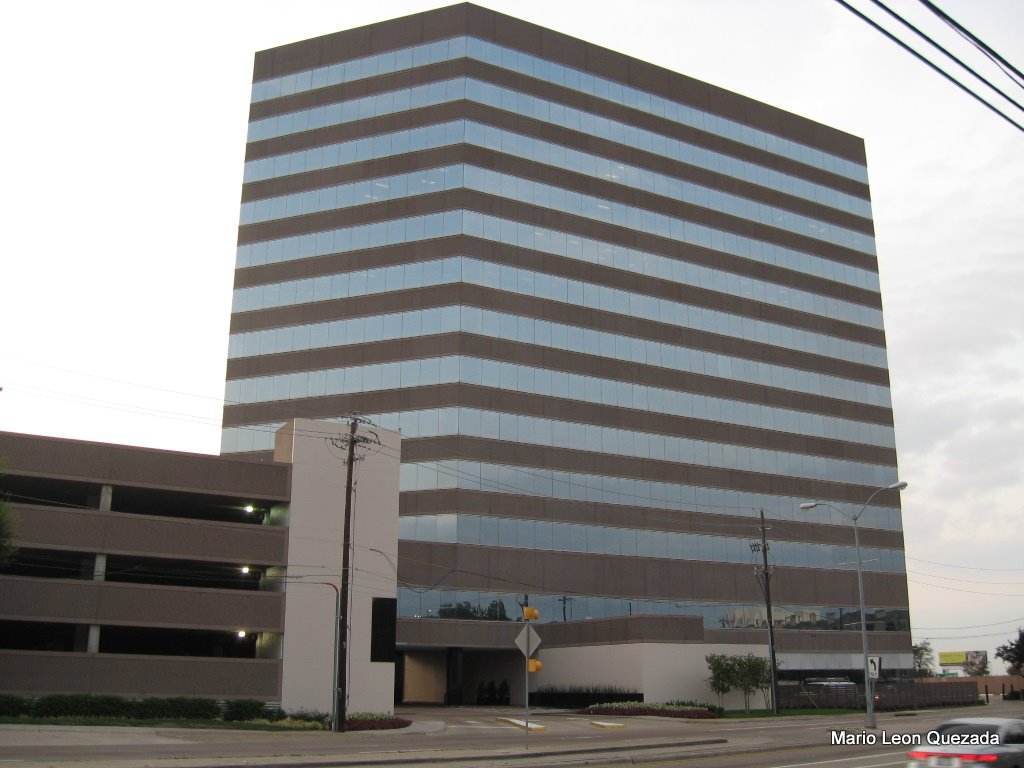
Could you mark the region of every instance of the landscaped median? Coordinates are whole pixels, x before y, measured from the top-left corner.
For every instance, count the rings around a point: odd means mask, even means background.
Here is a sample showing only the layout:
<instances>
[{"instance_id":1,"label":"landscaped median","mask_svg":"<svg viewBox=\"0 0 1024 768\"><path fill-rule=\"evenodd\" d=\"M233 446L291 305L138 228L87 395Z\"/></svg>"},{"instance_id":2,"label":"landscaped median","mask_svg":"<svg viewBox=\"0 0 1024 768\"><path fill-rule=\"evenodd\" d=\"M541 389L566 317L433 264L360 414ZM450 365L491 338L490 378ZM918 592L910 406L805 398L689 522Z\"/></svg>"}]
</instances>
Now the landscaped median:
<instances>
[{"instance_id":1,"label":"landscaped median","mask_svg":"<svg viewBox=\"0 0 1024 768\"><path fill-rule=\"evenodd\" d=\"M228 700L222 703L213 699L184 697L131 699L110 695L56 694L33 699L0 693L0 724L108 725L193 728L222 728L272 730L322 730L330 728L330 715L316 711L299 710L287 712L278 708L269 707L262 701L250 699ZM407 727L411 721L386 714L355 712L346 716L346 731L395 729Z\"/></svg>"}]
</instances>

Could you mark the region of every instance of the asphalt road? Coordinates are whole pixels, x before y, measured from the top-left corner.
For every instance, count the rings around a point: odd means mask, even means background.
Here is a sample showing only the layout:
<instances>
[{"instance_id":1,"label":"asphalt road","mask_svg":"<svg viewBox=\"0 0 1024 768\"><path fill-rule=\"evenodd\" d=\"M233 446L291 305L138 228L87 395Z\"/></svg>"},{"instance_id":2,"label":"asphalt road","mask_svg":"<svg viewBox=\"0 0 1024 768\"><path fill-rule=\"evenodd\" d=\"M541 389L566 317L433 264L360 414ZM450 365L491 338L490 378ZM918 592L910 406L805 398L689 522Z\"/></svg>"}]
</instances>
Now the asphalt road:
<instances>
[{"instance_id":1,"label":"asphalt road","mask_svg":"<svg viewBox=\"0 0 1024 768\"><path fill-rule=\"evenodd\" d=\"M94 727L0 726L0 767L35 768L133 768L257 766L448 765L469 766L647 764L700 766L704 768L876 768L905 765L907 747L889 744L833 745L833 730L862 734L863 716L700 721L659 718L600 718L622 728L597 728L589 718L566 712L537 710L530 719L546 726L544 731L527 735L521 730L498 721L502 717L521 717L521 710L510 708L459 708L403 707L397 713L415 721L407 730L335 734L324 732L276 732ZM950 717L972 715L1024 717L1024 703L994 702L986 707L920 712L909 716L879 713L876 736L924 732Z\"/></svg>"}]
</instances>

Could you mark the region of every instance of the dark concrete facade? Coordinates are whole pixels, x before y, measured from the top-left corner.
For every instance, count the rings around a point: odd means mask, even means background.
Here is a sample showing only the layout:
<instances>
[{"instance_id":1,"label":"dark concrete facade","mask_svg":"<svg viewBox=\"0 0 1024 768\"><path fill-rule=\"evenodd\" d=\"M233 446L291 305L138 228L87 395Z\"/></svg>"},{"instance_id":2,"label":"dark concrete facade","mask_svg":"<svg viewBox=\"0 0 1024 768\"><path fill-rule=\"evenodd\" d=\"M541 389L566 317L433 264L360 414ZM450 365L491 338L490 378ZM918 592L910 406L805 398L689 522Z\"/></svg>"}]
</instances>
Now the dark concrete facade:
<instances>
[{"instance_id":1,"label":"dark concrete facade","mask_svg":"<svg viewBox=\"0 0 1024 768\"><path fill-rule=\"evenodd\" d=\"M266 649L283 633L285 594L263 583L260 574L287 565L288 529L260 524L291 497L291 471L289 465L257 464L232 459L0 432L0 455L6 460L0 488L9 505L17 554L0 572L0 687L4 692L39 695L49 693L106 693L140 696L254 697L277 702L281 694L281 659ZM252 576L240 572L247 565Z\"/></svg>"}]
</instances>

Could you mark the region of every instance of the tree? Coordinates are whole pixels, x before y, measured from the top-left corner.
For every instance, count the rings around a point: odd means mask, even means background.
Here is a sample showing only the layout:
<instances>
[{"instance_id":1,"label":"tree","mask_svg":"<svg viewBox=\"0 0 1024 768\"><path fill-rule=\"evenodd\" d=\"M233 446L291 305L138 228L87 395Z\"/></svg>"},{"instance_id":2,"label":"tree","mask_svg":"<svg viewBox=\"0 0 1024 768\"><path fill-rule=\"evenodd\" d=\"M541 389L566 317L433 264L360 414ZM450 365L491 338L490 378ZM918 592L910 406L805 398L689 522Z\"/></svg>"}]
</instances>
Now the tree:
<instances>
[{"instance_id":1,"label":"tree","mask_svg":"<svg viewBox=\"0 0 1024 768\"><path fill-rule=\"evenodd\" d=\"M1024 629L1019 628L1016 640L1011 640L1006 644L998 647L995 652L996 657L1007 663L1007 672L1024 677Z\"/></svg>"},{"instance_id":2,"label":"tree","mask_svg":"<svg viewBox=\"0 0 1024 768\"><path fill-rule=\"evenodd\" d=\"M707 683L711 690L717 694L719 706L723 706L723 698L725 694L731 691L735 683L735 665L732 657L720 654L709 654L706 659L711 676L707 679Z\"/></svg>"},{"instance_id":3,"label":"tree","mask_svg":"<svg viewBox=\"0 0 1024 768\"><path fill-rule=\"evenodd\" d=\"M746 712L750 712L750 695L759 690L764 692L771 687L771 673L770 662L766 659L750 653L742 656L729 656L718 654L711 654L705 657L712 676L707 679L708 685L718 696L721 707L724 694L736 689L743 693Z\"/></svg>"},{"instance_id":4,"label":"tree","mask_svg":"<svg viewBox=\"0 0 1024 768\"><path fill-rule=\"evenodd\" d=\"M987 676L989 673L989 663L986 652L977 652L973 651L967 653L967 657L963 669L965 675L970 676Z\"/></svg>"},{"instance_id":5,"label":"tree","mask_svg":"<svg viewBox=\"0 0 1024 768\"><path fill-rule=\"evenodd\" d=\"M770 663L767 659L757 656L752 653L731 658L735 668L735 684L744 694L745 712L750 713L750 697L754 692L759 690L764 691L771 686L771 670Z\"/></svg>"},{"instance_id":6,"label":"tree","mask_svg":"<svg viewBox=\"0 0 1024 768\"><path fill-rule=\"evenodd\" d=\"M928 640L925 640L920 643L913 645L913 661L915 677L932 677L937 673L934 664L934 652Z\"/></svg>"}]
</instances>

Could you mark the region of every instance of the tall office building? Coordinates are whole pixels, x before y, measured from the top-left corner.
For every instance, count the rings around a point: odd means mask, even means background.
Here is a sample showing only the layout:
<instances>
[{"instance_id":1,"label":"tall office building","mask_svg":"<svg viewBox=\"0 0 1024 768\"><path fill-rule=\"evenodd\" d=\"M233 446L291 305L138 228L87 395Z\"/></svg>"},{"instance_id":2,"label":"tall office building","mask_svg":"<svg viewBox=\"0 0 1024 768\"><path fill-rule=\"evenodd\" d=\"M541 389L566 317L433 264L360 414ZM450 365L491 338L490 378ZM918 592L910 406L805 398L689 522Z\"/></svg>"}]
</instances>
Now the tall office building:
<instances>
[{"instance_id":1,"label":"tall office building","mask_svg":"<svg viewBox=\"0 0 1024 768\"><path fill-rule=\"evenodd\" d=\"M703 653L765 647L766 608L755 574L760 509L767 515L775 622L784 677L862 670L853 530L842 512L855 513L876 490L898 481L879 280L863 142L856 137L656 66L474 5L462 4L259 52L256 57L241 211L222 451L269 461L275 428L291 417L340 420L355 412L403 433L398 632L406 699L466 700L501 668L524 599L541 610L549 663L540 683L609 682L627 646L643 647L646 680L618 682L660 696L657 653L668 648L700 667L691 677L704 680ZM889 672L911 667L907 590L898 495L877 494L860 519L870 644ZM830 504L803 511L809 499Z\"/></svg>"}]
</instances>

